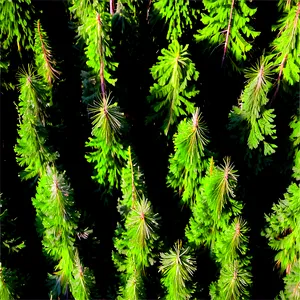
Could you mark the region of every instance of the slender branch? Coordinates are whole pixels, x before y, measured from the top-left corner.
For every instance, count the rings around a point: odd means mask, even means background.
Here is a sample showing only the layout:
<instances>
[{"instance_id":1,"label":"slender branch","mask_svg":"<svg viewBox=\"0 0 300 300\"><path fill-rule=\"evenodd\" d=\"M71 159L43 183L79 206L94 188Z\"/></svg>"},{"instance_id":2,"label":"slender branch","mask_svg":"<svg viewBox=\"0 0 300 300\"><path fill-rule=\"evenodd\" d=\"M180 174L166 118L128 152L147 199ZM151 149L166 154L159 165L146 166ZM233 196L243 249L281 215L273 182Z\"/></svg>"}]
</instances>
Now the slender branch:
<instances>
[{"instance_id":1,"label":"slender branch","mask_svg":"<svg viewBox=\"0 0 300 300\"><path fill-rule=\"evenodd\" d=\"M222 67L224 62L226 51L227 53L228 44L229 40L229 36L230 32L232 19L234 6L235 2L235 0L232 0L231 4L231 8L230 13L228 25L226 32L226 37L225 42L223 55L222 59L222 63L221 65Z\"/></svg>"}]
</instances>

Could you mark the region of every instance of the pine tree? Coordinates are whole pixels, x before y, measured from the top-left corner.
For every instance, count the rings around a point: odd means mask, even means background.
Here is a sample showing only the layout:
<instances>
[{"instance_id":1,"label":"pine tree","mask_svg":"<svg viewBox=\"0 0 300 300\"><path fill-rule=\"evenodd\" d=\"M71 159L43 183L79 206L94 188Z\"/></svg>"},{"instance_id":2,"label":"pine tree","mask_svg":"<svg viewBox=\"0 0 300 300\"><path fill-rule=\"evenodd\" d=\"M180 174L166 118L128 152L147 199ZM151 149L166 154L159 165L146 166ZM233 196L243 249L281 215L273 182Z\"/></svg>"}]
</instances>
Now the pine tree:
<instances>
[{"instance_id":1,"label":"pine tree","mask_svg":"<svg viewBox=\"0 0 300 300\"><path fill-rule=\"evenodd\" d=\"M160 19L164 19L165 23L167 23L168 27L167 38L168 40L180 38L188 27L191 29L193 26L193 20L195 20L199 11L190 6L190 0L183 1L185 0L155 0L153 2L152 19L151 17L153 23L157 22Z\"/></svg>"},{"instance_id":2,"label":"pine tree","mask_svg":"<svg viewBox=\"0 0 300 300\"><path fill-rule=\"evenodd\" d=\"M278 76L277 81L278 84L276 92L277 93L281 79L282 79L290 85L297 83L300 79L300 60L299 55L300 48L299 44L300 24L299 16L300 12L300 2L293 0L289 1L279 1L278 6L279 4L280 11L283 11L283 15L278 24L272 27L272 30L278 32L277 36L271 44L272 48L272 56L275 55L274 60L274 65L276 65L276 72L278 72Z\"/></svg>"},{"instance_id":3,"label":"pine tree","mask_svg":"<svg viewBox=\"0 0 300 300\"><path fill-rule=\"evenodd\" d=\"M299 284L300 240L300 228L299 224L300 220L299 202L300 198L299 171L300 171L299 167L300 123L299 117L295 117L292 121L290 125L293 130L291 135L291 139L293 142L295 153L295 160L293 177L295 178L295 182L292 182L288 188L283 200L280 200L278 204L273 204L272 209L272 214L264 216L268 224L262 235L266 237L271 248L277 252L275 256L276 265L280 268L281 272L285 272L286 276L284 280L285 282L285 289L283 293L283 300L285 296L289 299L298 299L299 293Z\"/></svg>"},{"instance_id":4,"label":"pine tree","mask_svg":"<svg viewBox=\"0 0 300 300\"><path fill-rule=\"evenodd\" d=\"M195 194L196 194L202 178L207 167L207 160L205 157L205 150L204 148L208 142L207 134L208 130L198 107L193 114L192 118L190 120L186 120L181 121L178 127L178 131L174 136L174 147L175 153L170 156L169 163L169 171L166 183L174 189L179 189L180 193L182 193L182 202L191 205L195 200Z\"/></svg>"},{"instance_id":5,"label":"pine tree","mask_svg":"<svg viewBox=\"0 0 300 300\"><path fill-rule=\"evenodd\" d=\"M122 224L119 223L115 232L114 244L116 251L113 251L112 257L116 267L121 274L121 286L119 290L120 295L118 299L141 299L145 298L144 283L145 269L154 263L154 256L153 251L155 242L158 238L156 231L158 227L158 215L153 212L151 204L146 198L145 193L143 176L132 154L131 146L128 149L128 159L127 166L122 169L122 191L123 197L119 202L119 209L122 219Z\"/></svg>"},{"instance_id":6,"label":"pine tree","mask_svg":"<svg viewBox=\"0 0 300 300\"><path fill-rule=\"evenodd\" d=\"M176 299L180 300L186 299L190 299L193 289L188 287L187 285L191 280L192 276L196 269L196 263L188 247L186 248L182 247L182 242L178 240L174 246L174 250L172 249L167 253L161 253L161 265L159 269L163 276L161 280L167 291L165 299L169 300Z\"/></svg>"},{"instance_id":7,"label":"pine tree","mask_svg":"<svg viewBox=\"0 0 300 300\"><path fill-rule=\"evenodd\" d=\"M271 82L273 73L272 68L273 64L270 60L270 58L262 56L256 66L250 68L245 70L245 76L247 79L245 87L239 99L239 106L234 106L229 115L229 130L235 130L243 128L239 138L242 144L248 135L247 144L250 150L256 149L261 145L260 151L263 151L264 155L266 156L274 153L277 146L271 142L276 138L276 131L274 121L275 116L274 109L267 109L267 105L269 101L268 94L272 86Z\"/></svg>"},{"instance_id":8,"label":"pine tree","mask_svg":"<svg viewBox=\"0 0 300 300\"><path fill-rule=\"evenodd\" d=\"M222 65L228 52L238 61L246 60L246 53L251 50L252 46L247 39L253 39L259 35L260 33L254 30L250 24L251 18L255 14L257 9L249 7L245 0L236 1L234 0L219 0L215 1L211 0L204 0L203 2L206 12L201 14L202 16L201 20L204 25L204 28L199 30L195 37L196 41L199 42L207 39L213 46L223 45Z\"/></svg>"},{"instance_id":9,"label":"pine tree","mask_svg":"<svg viewBox=\"0 0 300 300\"><path fill-rule=\"evenodd\" d=\"M148 119L151 120L159 117L163 118L163 129L165 134L167 135L172 125L175 124L178 118L183 115L194 112L194 104L189 100L200 92L196 89L194 85L188 85L188 81L197 80L199 76L199 73L196 69L194 64L189 57L188 46L181 46L178 41L174 39L169 45L167 49L161 49L162 56L158 56L158 61L151 69L152 78L157 81L150 89L150 95L147 99L152 105L155 115L154 115ZM155 102L156 98L160 102ZM184 104L185 108L182 107Z\"/></svg>"}]
</instances>

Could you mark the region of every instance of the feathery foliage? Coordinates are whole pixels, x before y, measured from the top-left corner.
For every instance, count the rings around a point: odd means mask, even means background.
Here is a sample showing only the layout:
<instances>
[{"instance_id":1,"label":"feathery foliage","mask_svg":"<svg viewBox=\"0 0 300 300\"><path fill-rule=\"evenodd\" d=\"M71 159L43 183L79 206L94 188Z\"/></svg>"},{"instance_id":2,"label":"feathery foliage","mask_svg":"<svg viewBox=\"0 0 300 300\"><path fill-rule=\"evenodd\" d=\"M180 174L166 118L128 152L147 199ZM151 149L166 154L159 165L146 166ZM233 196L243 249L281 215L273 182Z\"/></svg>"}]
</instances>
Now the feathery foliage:
<instances>
[{"instance_id":1,"label":"feathery foliage","mask_svg":"<svg viewBox=\"0 0 300 300\"><path fill-rule=\"evenodd\" d=\"M113 85L115 85L116 79L112 79L112 72L118 67L118 63L111 61L113 48L111 44L110 34L111 32L111 15L106 11L105 2L101 3L93 2L93 6L87 1L80 2L82 1L75 0L71 8L69 9L75 13L81 11L80 7L85 6L85 13L80 18L78 29L78 37L81 37L84 41L86 45L85 49L86 59L87 57L86 63L91 71L90 77L95 76L98 83L100 82L102 97L104 98L106 94L106 83ZM83 96L84 103L86 99Z\"/></svg>"},{"instance_id":2,"label":"feathery foliage","mask_svg":"<svg viewBox=\"0 0 300 300\"><path fill-rule=\"evenodd\" d=\"M245 129L242 135L247 132L248 137L247 143L250 150L258 148L260 144L263 145L263 152L265 156L274 153L277 146L270 142L276 138L276 131L274 121L275 116L274 113L274 109L267 109L266 106L269 100L267 96L272 86L271 80L272 78L272 63L268 57L266 59L263 55L255 66L245 70L245 77L247 78L246 85L241 95L239 102L239 107L235 106L233 108L229 115L229 130L233 130L238 128L245 127L243 124L247 124L247 131ZM244 142L245 137L241 135L241 142Z\"/></svg>"},{"instance_id":3,"label":"feathery foliage","mask_svg":"<svg viewBox=\"0 0 300 300\"><path fill-rule=\"evenodd\" d=\"M297 299L297 292L299 296L299 273L300 251L300 195L299 172L299 161L300 122L299 117L295 117L291 122L290 126L293 130L291 137L294 146L295 156L294 172L293 176L296 182L292 182L284 195L284 199L280 201L272 206L272 214L264 216L268 225L262 233L268 240L268 243L271 248L277 252L275 256L276 265L280 268L281 271L286 273L287 275L284 280L285 282L285 289L284 294L290 299ZM293 287L296 288L294 291L295 298L291 297ZM298 292L296 291L298 285Z\"/></svg>"},{"instance_id":4,"label":"feathery foliage","mask_svg":"<svg viewBox=\"0 0 300 300\"><path fill-rule=\"evenodd\" d=\"M0 0L1 13L0 18L0 32L1 48L4 50L8 50L16 39L17 46L19 51L21 51L21 47L23 47L27 50L32 48L33 44L33 33L30 28L30 21L31 17L30 14L32 7L31 0L16 0L12 1L4 0Z\"/></svg>"},{"instance_id":5,"label":"feathery foliage","mask_svg":"<svg viewBox=\"0 0 300 300\"><path fill-rule=\"evenodd\" d=\"M124 120L123 114L118 106L116 102L112 104L112 99L104 97L97 102L89 109L92 114L93 124L92 136L86 144L87 147L91 147L95 150L85 155L88 162L93 163L96 173L92 178L102 185L107 185L109 190L108 192L115 187L119 187L122 168L127 158L127 152L121 143L120 138L121 131Z\"/></svg>"},{"instance_id":6,"label":"feathery foliage","mask_svg":"<svg viewBox=\"0 0 300 300\"><path fill-rule=\"evenodd\" d=\"M144 290L143 277L145 274L145 268L154 263L154 244L158 237L155 231L158 227L158 215L153 212L150 202L146 199L144 189L144 182L137 163L133 161L131 148L129 146L128 151L128 161L127 166L122 169L122 189L123 199L119 201L119 210L123 219L124 226L119 223L115 232L114 245L117 251L113 251L112 257L117 268L121 275L120 299L141 299L145 297Z\"/></svg>"},{"instance_id":7,"label":"feathery foliage","mask_svg":"<svg viewBox=\"0 0 300 300\"><path fill-rule=\"evenodd\" d=\"M161 253L161 265L159 269L163 276L161 281L167 290L166 300L176 299L180 300L186 299L190 299L193 289L188 287L188 282L191 281L192 276L196 269L196 263L188 247L186 248L182 247L182 241L177 241L174 246L174 249L172 249L167 253Z\"/></svg>"},{"instance_id":8,"label":"feathery foliage","mask_svg":"<svg viewBox=\"0 0 300 300\"><path fill-rule=\"evenodd\" d=\"M169 40L173 39L177 39L181 37L187 27L191 29L193 26L193 20L195 20L197 16L198 10L197 10L190 6L190 0L154 0L153 3L153 9L151 15L152 22L156 22L160 19L164 19L164 20L168 25L167 39Z\"/></svg>"},{"instance_id":9,"label":"feathery foliage","mask_svg":"<svg viewBox=\"0 0 300 300\"><path fill-rule=\"evenodd\" d=\"M167 135L172 125L176 122L178 117L194 112L194 104L188 100L190 99L199 93L199 91L195 89L194 85L189 86L188 81L197 80L199 76L199 73L196 69L194 64L189 57L188 45L182 47L176 39L175 39L169 44L168 49L162 49L162 55L158 57L158 61L151 69L151 73L154 80L157 81L150 89L150 95L147 99L152 105L155 115L150 118L150 120L158 117L162 117L164 121L163 125L163 129L166 135ZM182 107L183 104L185 108Z\"/></svg>"},{"instance_id":10,"label":"feathery foliage","mask_svg":"<svg viewBox=\"0 0 300 300\"><path fill-rule=\"evenodd\" d=\"M30 66L27 72L24 70L20 72L19 77L20 96L19 97L18 110L20 122L18 125L18 135L17 144L14 149L17 156L17 161L20 166L25 168L21 173L21 178L26 179L41 175L45 170L46 165L55 161L57 154L50 151L50 150L46 143L47 141L47 132L45 128L45 108L47 101L46 95L47 91L41 79Z\"/></svg>"},{"instance_id":11,"label":"feathery foliage","mask_svg":"<svg viewBox=\"0 0 300 300\"><path fill-rule=\"evenodd\" d=\"M196 195L196 201L192 208L192 216L186 229L186 236L189 242L197 246L205 245L213 248L218 235L224 231L229 225L231 217L240 215L243 205L234 199L235 195L234 191L236 187L237 177L235 168L228 157L224 159L224 164L220 167L214 166L212 158L208 167L206 175L203 179L200 187Z\"/></svg>"},{"instance_id":12,"label":"feathery foliage","mask_svg":"<svg viewBox=\"0 0 300 300\"><path fill-rule=\"evenodd\" d=\"M25 247L25 243L20 241L20 238L15 236L16 227L15 222L16 218L11 218L6 207L7 200L3 199L2 194L0 194L0 225L1 223L0 240L1 258L0 265L0 299L9 300L13 300L20 297L16 294L17 290L21 280L23 280L16 270L9 269L7 260L9 255L15 254Z\"/></svg>"},{"instance_id":13,"label":"feathery foliage","mask_svg":"<svg viewBox=\"0 0 300 300\"><path fill-rule=\"evenodd\" d=\"M207 39L214 46L223 45L223 49L222 65L228 51L237 61L246 60L246 53L250 51L252 47L251 43L247 39L253 39L259 35L260 33L254 30L250 24L251 18L255 14L257 9L249 7L246 0L234 1L236 0L215 0L217 1L209 0L204 0L203 2L206 12L201 14L202 16L201 20L204 25L204 28L199 30L195 37L196 41L199 42Z\"/></svg>"},{"instance_id":14,"label":"feathery foliage","mask_svg":"<svg viewBox=\"0 0 300 300\"><path fill-rule=\"evenodd\" d=\"M289 84L292 85L300 81L300 59L299 55L300 49L299 37L300 33L300 22L299 18L300 10L300 2L296 1L280 1L278 4L284 12L282 17L279 21L278 24L272 27L272 30L278 32L277 36L271 44L272 48L272 55L275 55L274 61L273 63L276 67L276 71L279 74L277 79L278 87L281 80L282 79Z\"/></svg>"},{"instance_id":15,"label":"feathery foliage","mask_svg":"<svg viewBox=\"0 0 300 300\"><path fill-rule=\"evenodd\" d=\"M59 72L54 68L56 64L52 57L51 49L49 45L49 41L46 33L42 27L39 19L35 25L35 42L34 46L35 58L35 62L37 69L37 73L42 76L45 82L51 86L55 78L58 78Z\"/></svg>"},{"instance_id":16,"label":"feathery foliage","mask_svg":"<svg viewBox=\"0 0 300 300\"><path fill-rule=\"evenodd\" d=\"M207 134L208 130L198 107L193 114L192 118L190 120L186 120L181 121L178 127L178 131L174 136L174 147L175 153L170 156L169 163L169 171L166 183L174 189L183 190L182 197L183 203L193 203L203 174L207 167L207 159L205 159L205 153L204 148L208 142Z\"/></svg>"},{"instance_id":17,"label":"feathery foliage","mask_svg":"<svg viewBox=\"0 0 300 300\"><path fill-rule=\"evenodd\" d=\"M55 268L55 275L49 275L50 281L54 281L53 288L50 294L54 298L59 297L61 293L65 294L69 285L74 298L77 295L76 299L89 299L89 287L84 279L84 269L80 264L77 251L75 245L75 240L77 225L79 214L74 208L73 191L67 181L64 173L59 173L55 167L48 167L47 172L41 176L38 183L36 196L32 200L33 204L36 209L37 215L37 228L40 235L43 236L43 249L47 256L51 257L54 261L59 262Z\"/></svg>"}]
</instances>

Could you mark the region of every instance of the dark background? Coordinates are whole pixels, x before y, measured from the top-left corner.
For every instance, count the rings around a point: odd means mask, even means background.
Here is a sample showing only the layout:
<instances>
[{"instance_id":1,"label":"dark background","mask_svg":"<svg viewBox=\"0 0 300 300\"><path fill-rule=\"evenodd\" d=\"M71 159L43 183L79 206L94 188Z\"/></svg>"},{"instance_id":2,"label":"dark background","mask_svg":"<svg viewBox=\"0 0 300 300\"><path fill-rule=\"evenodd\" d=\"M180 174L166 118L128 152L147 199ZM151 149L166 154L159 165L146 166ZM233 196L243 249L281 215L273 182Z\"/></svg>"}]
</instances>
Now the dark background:
<instances>
[{"instance_id":1,"label":"dark background","mask_svg":"<svg viewBox=\"0 0 300 300\"><path fill-rule=\"evenodd\" d=\"M97 184L91 180L93 169L84 158L86 152L85 143L92 132L86 105L81 102L81 86L80 71L83 67L80 60L82 56L81 50L74 46L76 33L71 27L66 1L32 1L35 8L35 18L40 18L43 27L48 34L55 58L62 73L60 80L54 86L54 105L49 111L50 119L53 123L50 133L49 143L60 153L59 164L65 169L75 193L76 207L82 214L80 228L90 227L95 231L87 240L77 241L85 265L94 270L98 290L94 297L115 299L118 282L111 257L113 246L112 239L119 216L116 207L119 192L103 201ZM220 160L226 155L231 156L239 173L239 186L238 195L245 204L244 215L250 225L250 250L252 257L252 270L253 278L252 299L273 299L283 286L279 273L274 267L274 256L261 232L265 225L264 214L270 213L272 203L281 198L290 181L291 158L289 154L290 147L288 137L290 133L288 125L294 111L294 98L282 92L271 104L276 111L277 141L278 149L272 157L272 163L259 174L255 174L255 158L253 168L244 161L244 151L230 135L226 128L231 107L235 105L243 87L243 75L232 72L228 64L221 68L222 49L213 52L205 51L206 43L194 44L193 35L200 25L196 26L182 37L181 44L189 44L189 50L200 74L197 86L201 93L194 100L200 106L210 131L210 149L216 152ZM163 242L162 251L167 251L177 239L184 237L184 229L190 217L189 209L179 206L179 199L172 190L166 188L165 180L168 169L168 158L173 149L172 140L161 135L158 126L145 125L145 118L150 112L146 99L153 81L149 70L156 61L160 49L167 46L166 38L166 29L160 22L153 28L147 22L143 12L138 29L139 34L135 35L130 30L122 34L118 25L114 27L113 37L116 46L114 60L120 63L115 75L118 80L113 92L114 96L126 114L130 125L130 131L126 137L133 146L145 176L149 198L155 210L161 217L160 237ZM24 299L47 299L48 290L45 284L47 273L52 271L42 253L41 243L35 229L35 212L30 199L35 195L35 181L21 182L18 176L20 169L16 162L13 148L16 142L18 117L15 105L18 100L18 92L1 90L1 191L8 202L8 207L12 216L17 216L17 231L26 244L26 248L12 258L8 258L9 267L19 269L20 275L25 277L20 296ZM253 44L253 50L245 64L245 68L255 63L264 48L267 48L274 37L270 27L279 19L276 1L256 1L251 4L258 8L253 25L256 30L262 32ZM206 251L197 253L197 271L193 279L198 285L197 298L209 299L208 288L210 283L217 278L218 270ZM11 62L10 72L2 75L2 79L16 83L15 73L21 65L26 65L32 61L30 54L24 54L22 61L13 47L9 57ZM146 285L148 299L156 299L162 292L159 281L160 277L156 265L149 269ZM145 1L144 12L147 6Z\"/></svg>"}]
</instances>

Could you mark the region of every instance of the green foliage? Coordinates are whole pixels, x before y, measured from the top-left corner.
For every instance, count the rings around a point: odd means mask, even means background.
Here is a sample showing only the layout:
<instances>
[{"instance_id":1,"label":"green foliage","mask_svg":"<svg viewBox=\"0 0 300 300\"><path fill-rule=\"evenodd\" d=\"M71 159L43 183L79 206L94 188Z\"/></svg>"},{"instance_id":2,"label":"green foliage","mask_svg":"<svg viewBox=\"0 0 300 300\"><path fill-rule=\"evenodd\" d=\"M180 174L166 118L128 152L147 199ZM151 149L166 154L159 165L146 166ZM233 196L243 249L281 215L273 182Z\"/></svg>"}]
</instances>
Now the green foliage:
<instances>
[{"instance_id":1,"label":"green foliage","mask_svg":"<svg viewBox=\"0 0 300 300\"><path fill-rule=\"evenodd\" d=\"M9 255L17 253L26 246L25 245L24 241L21 242L19 237L16 237L16 223L15 225L16 218L11 218L6 207L7 201L2 198L2 194L0 194L0 225L1 223L0 239L1 258L0 265L0 299L7 300L13 300L19 298L16 293L19 284L21 279L19 274L18 274L17 270L13 270L6 267L8 263L7 260ZM6 208L3 210L1 209Z\"/></svg>"},{"instance_id":2,"label":"green foliage","mask_svg":"<svg viewBox=\"0 0 300 300\"><path fill-rule=\"evenodd\" d=\"M87 147L92 147L94 151L87 154L86 158L88 162L93 163L96 173L92 178L102 185L108 186L108 193L115 187L119 187L122 168L127 158L127 151L121 143L120 135L122 126L124 125L124 118L116 102L114 104L111 98L105 98L100 98L100 101L96 102L91 106L90 111L92 113L93 125L92 136L86 144Z\"/></svg>"},{"instance_id":3,"label":"green foliage","mask_svg":"<svg viewBox=\"0 0 300 300\"><path fill-rule=\"evenodd\" d=\"M130 145L128 148L127 161L127 165L122 168L122 180L121 184L122 196L122 200L119 200L119 211L125 219L129 212L135 206L136 202L142 199L145 194L144 187L145 183L144 178L139 166L136 161L135 155L133 154Z\"/></svg>"},{"instance_id":4,"label":"green foliage","mask_svg":"<svg viewBox=\"0 0 300 300\"><path fill-rule=\"evenodd\" d=\"M86 62L93 75L97 75L101 85L102 97L104 97L105 91L105 84L108 83L115 86L116 79L112 79L112 71L114 71L119 64L111 61L113 48L111 44L110 34L111 32L111 15L105 11L105 7L104 3L100 4L95 4L92 6L83 1L84 4L80 4L75 1L79 5L86 5L85 12L85 17L83 17L78 28L78 36L84 39L86 45L85 52L87 60Z\"/></svg>"},{"instance_id":5,"label":"green foliage","mask_svg":"<svg viewBox=\"0 0 300 300\"><path fill-rule=\"evenodd\" d=\"M158 215L153 212L149 201L144 198L137 201L135 205L127 215L124 228L119 226L116 231L116 236L114 240L114 245L117 251L118 252L113 252L113 260L119 272L121 272L121 284L120 293L123 295L124 299L132 299L134 294L138 294L143 293L142 274L145 268L153 264L154 262L154 256L153 252L155 239L157 241L157 236L155 232L158 226ZM132 285L133 278L137 279L135 283L137 285Z\"/></svg>"},{"instance_id":6,"label":"green foliage","mask_svg":"<svg viewBox=\"0 0 300 300\"><path fill-rule=\"evenodd\" d=\"M272 86L271 80L272 70L272 62L270 62L270 58L265 58L263 55L255 66L245 70L245 77L247 78L246 85L241 95L239 102L239 107L235 106L233 108L229 115L230 122L229 125L229 130L234 130L238 128L242 128L243 124L247 124L248 131L244 130L240 138L242 143L246 138L242 135L247 132L248 136L247 143L250 150L258 148L260 144L263 148L264 156L274 153L277 146L269 141L276 139L276 131L274 121L275 116L274 113L274 109L267 109L266 106L269 100L267 97L269 91Z\"/></svg>"},{"instance_id":7,"label":"green foliage","mask_svg":"<svg viewBox=\"0 0 300 300\"><path fill-rule=\"evenodd\" d=\"M161 49L162 56L158 56L158 61L151 69L152 78L157 81L150 89L150 95L147 99L152 105L155 115L149 119L162 117L164 121L163 125L163 129L166 135L169 131L170 127L176 122L178 117L190 113L194 112L194 104L188 100L190 99L200 92L196 90L194 85L189 86L188 82L192 80L197 80L200 72L196 71L195 65L191 60L187 51L189 45L181 46L178 41L175 39L169 44L168 49ZM155 99L160 100L161 101L155 103ZM184 105L185 109L181 106Z\"/></svg>"},{"instance_id":8,"label":"green foliage","mask_svg":"<svg viewBox=\"0 0 300 300\"><path fill-rule=\"evenodd\" d=\"M30 14L32 7L31 0L16 0L12 1L6 0L0 0L1 13L0 18L0 33L1 47L3 50L7 50L11 47L12 43L16 41L19 52L23 46L27 50L33 47L33 33L30 28L30 21L31 17Z\"/></svg>"},{"instance_id":9,"label":"green foliage","mask_svg":"<svg viewBox=\"0 0 300 300\"><path fill-rule=\"evenodd\" d=\"M114 245L117 251L113 251L112 257L117 269L121 274L121 286L119 290L120 294L119 299L141 299L145 298L144 290L143 277L145 274L145 269L154 263L154 244L158 237L156 233L158 226L158 215L153 212L150 202L145 197L143 186L144 182L138 166L132 157L131 149L129 146L128 151L128 161L127 166L122 169L122 189L123 199L119 201L119 210L123 219L124 225L119 224L115 232Z\"/></svg>"},{"instance_id":10,"label":"green foliage","mask_svg":"<svg viewBox=\"0 0 300 300\"><path fill-rule=\"evenodd\" d=\"M292 182L284 195L284 199L280 201L272 206L272 214L264 216L268 225L262 233L268 240L268 243L271 248L277 252L275 256L276 265L280 268L281 272L284 272L288 275L284 278L285 284L285 290L282 294L283 300L285 296L289 299L299 299L299 273L300 251L300 201L300 186L298 182ZM300 124L299 117L295 117L290 125L293 130L291 135L291 139L293 142L295 153L295 164L293 177L299 182L299 124Z\"/></svg>"},{"instance_id":11,"label":"green foliage","mask_svg":"<svg viewBox=\"0 0 300 300\"><path fill-rule=\"evenodd\" d=\"M218 300L224 299L228 300L249 299L249 292L247 289L252 283L251 275L249 271L243 267L243 266L237 259L228 263L224 264L221 270L220 277L217 283L213 283L210 287L210 291L211 299L220 299Z\"/></svg>"},{"instance_id":12,"label":"green foliage","mask_svg":"<svg viewBox=\"0 0 300 300\"><path fill-rule=\"evenodd\" d=\"M295 116L290 124L291 129L293 130L291 136L290 135L291 140L293 143L295 153L294 158L293 176L296 180L300 180L300 121L299 117Z\"/></svg>"},{"instance_id":13,"label":"green foliage","mask_svg":"<svg viewBox=\"0 0 300 300\"><path fill-rule=\"evenodd\" d=\"M252 47L251 43L247 39L253 39L259 35L260 33L254 30L250 24L251 18L256 13L256 9L249 7L246 0L234 1L236 0L204 0L203 2L206 12L201 14L202 16L201 20L204 25L204 28L199 30L195 37L196 41L199 42L207 39L214 47L223 44L223 55L222 62L223 62L228 51L237 61L246 60L246 53L250 51Z\"/></svg>"},{"instance_id":14,"label":"green foliage","mask_svg":"<svg viewBox=\"0 0 300 300\"><path fill-rule=\"evenodd\" d=\"M32 178L45 172L46 165L54 162L57 156L57 153L52 153L46 143L48 134L45 128L45 108L47 100L45 94L47 94L46 88L41 79L31 67L29 67L28 72L24 70L20 72L19 77L20 96L19 97L18 110L20 122L18 125L18 135L17 144L14 149L17 156L17 161L20 166L25 168L21 173L21 178L24 179Z\"/></svg>"},{"instance_id":15,"label":"green foliage","mask_svg":"<svg viewBox=\"0 0 300 300\"><path fill-rule=\"evenodd\" d=\"M59 72L54 68L56 63L52 58L51 48L50 48L47 34L42 27L39 19L35 25L35 42L34 46L35 58L35 63L37 67L37 71L40 76L44 79L45 83L47 83L51 86L54 79L58 78Z\"/></svg>"},{"instance_id":16,"label":"green foliage","mask_svg":"<svg viewBox=\"0 0 300 300\"><path fill-rule=\"evenodd\" d=\"M299 259L293 266L290 273L284 278L285 287L284 296L286 296L286 300L287 299L299 300L300 298L300 275L299 277L300 271L300 264Z\"/></svg>"},{"instance_id":17,"label":"green foliage","mask_svg":"<svg viewBox=\"0 0 300 300\"><path fill-rule=\"evenodd\" d=\"M182 242L178 240L175 244L174 249L172 249L167 253L161 253L161 265L159 268L160 272L162 272L162 277L161 281L167 290L167 294L165 299L170 300L177 299L179 300L190 299L193 289L189 288L187 285L196 269L196 263L188 247L186 248L182 247Z\"/></svg>"},{"instance_id":18,"label":"green foliage","mask_svg":"<svg viewBox=\"0 0 300 300\"><path fill-rule=\"evenodd\" d=\"M17 278L17 274L9 269L2 267L1 261L0 263L0 299L7 300L14 300L16 299L13 287L14 285L14 283Z\"/></svg>"},{"instance_id":19,"label":"green foliage","mask_svg":"<svg viewBox=\"0 0 300 300\"><path fill-rule=\"evenodd\" d=\"M174 147L175 153L170 156L169 163L169 171L166 183L174 189L179 189L182 194L182 199L183 203L193 203L203 174L207 167L207 159L205 159L205 154L204 147L208 144L207 134L208 130L198 107L193 114L192 118L190 120L186 120L181 121L178 127L178 131L174 136Z\"/></svg>"},{"instance_id":20,"label":"green foliage","mask_svg":"<svg viewBox=\"0 0 300 300\"><path fill-rule=\"evenodd\" d=\"M243 205L234 199L235 195L234 191L236 186L237 178L236 171L228 158L224 158L224 164L220 167L213 166L212 159L206 174L196 195L196 201L192 208L192 216L186 229L186 236L189 242L197 246L205 245L213 248L219 234L223 234L224 230L229 226L231 217L240 215Z\"/></svg>"},{"instance_id":21,"label":"green foliage","mask_svg":"<svg viewBox=\"0 0 300 300\"><path fill-rule=\"evenodd\" d=\"M294 3L294 1L286 1L284 4L281 0L281 4L284 11L282 18L279 20L278 24L272 27L272 30L278 32L277 36L271 44L272 48L272 55L276 54L273 63L276 67L276 71L279 73L278 78L278 83L280 83L282 77L285 82L292 85L300 81L300 56L299 58L300 47L299 43L300 25L299 17L300 11L300 3ZM283 8L283 4L285 5Z\"/></svg>"},{"instance_id":22,"label":"green foliage","mask_svg":"<svg viewBox=\"0 0 300 300\"><path fill-rule=\"evenodd\" d=\"M124 34L129 30L127 29L134 29L138 26L139 18L139 17L141 13L140 5L141 7L141 2L137 0L119 0L121 1L117 1L115 10L112 18L113 28L116 29L118 28L121 33Z\"/></svg>"},{"instance_id":23,"label":"green foliage","mask_svg":"<svg viewBox=\"0 0 300 300\"><path fill-rule=\"evenodd\" d=\"M168 25L167 39L177 39L181 37L187 27L191 29L193 26L193 22L197 17L198 10L197 10L190 6L190 0L153 0L152 22L155 22L160 19L164 19L164 20Z\"/></svg>"},{"instance_id":24,"label":"green foliage","mask_svg":"<svg viewBox=\"0 0 300 300\"><path fill-rule=\"evenodd\" d=\"M249 292L248 288L251 286L252 282L250 270L250 257L246 255L248 251L248 244L249 238L247 234L249 230L245 221L240 217L236 217L231 223L217 238L214 249L214 253L217 262L219 262L221 266L220 276L217 282L211 284L210 291L212 299L249 299Z\"/></svg>"},{"instance_id":25,"label":"green foliage","mask_svg":"<svg viewBox=\"0 0 300 300\"><path fill-rule=\"evenodd\" d=\"M37 217L37 228L40 235L43 236L43 249L47 256L58 263L55 269L55 275L49 275L50 281L54 281L53 288L50 294L54 298L59 297L61 293L65 293L69 285L74 298L84 300L89 298L89 286L87 286L90 282L85 280L84 269L81 265L78 256L77 250L74 245L75 241L75 236L79 214L74 208L73 191L67 181L64 173L59 173L55 167L48 167L47 172L41 176L38 183L36 196L32 200L33 204L36 209Z\"/></svg>"}]
</instances>

